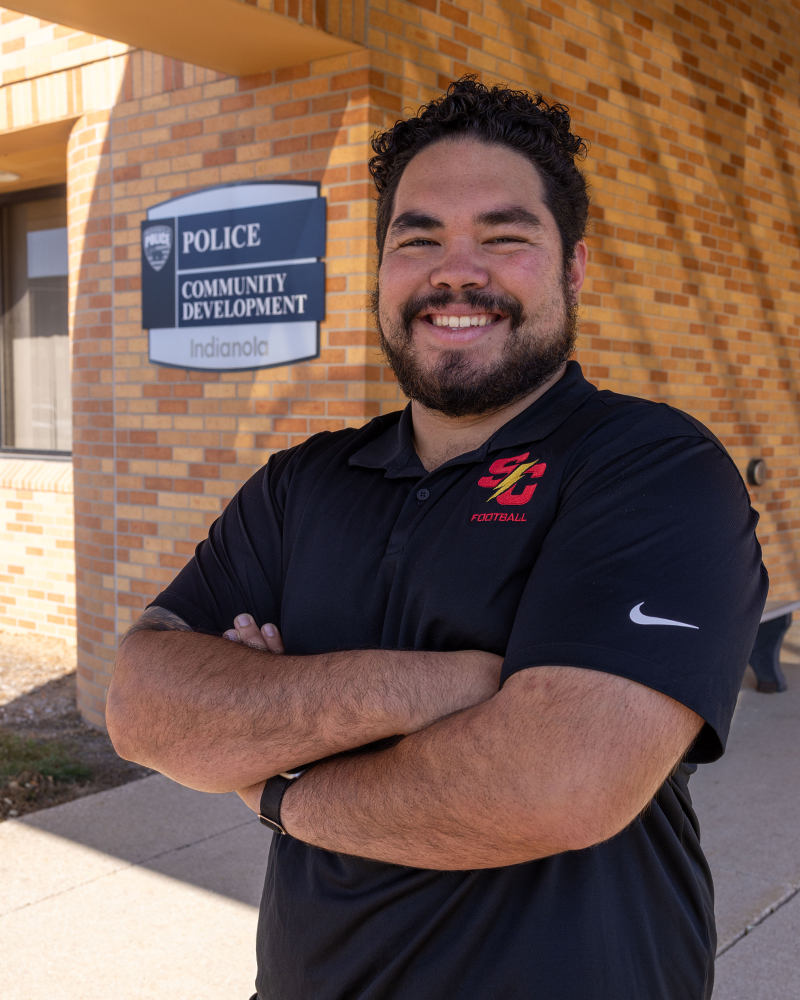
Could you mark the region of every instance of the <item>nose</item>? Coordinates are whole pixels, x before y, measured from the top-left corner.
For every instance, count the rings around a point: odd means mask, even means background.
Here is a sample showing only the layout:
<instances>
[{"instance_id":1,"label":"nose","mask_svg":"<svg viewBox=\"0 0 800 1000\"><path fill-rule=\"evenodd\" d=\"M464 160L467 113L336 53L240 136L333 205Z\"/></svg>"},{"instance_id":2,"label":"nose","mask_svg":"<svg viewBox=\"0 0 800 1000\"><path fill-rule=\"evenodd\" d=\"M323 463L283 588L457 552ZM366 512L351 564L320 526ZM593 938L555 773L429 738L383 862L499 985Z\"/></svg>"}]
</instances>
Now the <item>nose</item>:
<instances>
[{"instance_id":1,"label":"nose","mask_svg":"<svg viewBox=\"0 0 800 1000\"><path fill-rule=\"evenodd\" d=\"M484 288L489 284L490 278L488 272L476 259L475 255L469 247L461 245L450 247L444 257L431 273L430 278L431 284L438 289L447 289L457 292L462 290Z\"/></svg>"}]
</instances>

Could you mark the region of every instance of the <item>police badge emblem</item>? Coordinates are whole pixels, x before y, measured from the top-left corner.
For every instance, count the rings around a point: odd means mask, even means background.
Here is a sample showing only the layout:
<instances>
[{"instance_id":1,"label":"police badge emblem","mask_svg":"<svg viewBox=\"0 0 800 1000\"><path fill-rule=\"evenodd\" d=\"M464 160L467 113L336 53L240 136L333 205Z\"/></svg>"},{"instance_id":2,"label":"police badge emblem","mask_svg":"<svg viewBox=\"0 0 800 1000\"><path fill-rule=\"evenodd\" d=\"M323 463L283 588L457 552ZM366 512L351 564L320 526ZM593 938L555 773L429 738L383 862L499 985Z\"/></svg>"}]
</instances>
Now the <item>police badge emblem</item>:
<instances>
[{"instance_id":1,"label":"police badge emblem","mask_svg":"<svg viewBox=\"0 0 800 1000\"><path fill-rule=\"evenodd\" d=\"M158 272L163 268L169 258L172 247L172 228L165 225L155 225L145 229L143 233L143 249L145 257L154 271Z\"/></svg>"}]
</instances>

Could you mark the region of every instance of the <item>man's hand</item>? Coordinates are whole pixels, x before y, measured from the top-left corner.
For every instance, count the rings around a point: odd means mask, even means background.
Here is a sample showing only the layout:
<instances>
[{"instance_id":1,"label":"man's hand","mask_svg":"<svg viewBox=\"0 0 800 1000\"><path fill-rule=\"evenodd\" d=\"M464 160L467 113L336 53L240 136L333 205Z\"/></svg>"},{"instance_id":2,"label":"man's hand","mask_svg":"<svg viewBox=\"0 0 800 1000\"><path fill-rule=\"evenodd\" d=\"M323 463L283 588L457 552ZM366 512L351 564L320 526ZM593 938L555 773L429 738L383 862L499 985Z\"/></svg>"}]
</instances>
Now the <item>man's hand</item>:
<instances>
[{"instance_id":1,"label":"man's hand","mask_svg":"<svg viewBox=\"0 0 800 1000\"><path fill-rule=\"evenodd\" d=\"M282 654L286 651L279 631L273 623L267 623L259 629L251 615L243 613L236 616L234 627L224 633L225 637L234 641L241 641L255 648L263 649L276 654Z\"/></svg>"}]
</instances>

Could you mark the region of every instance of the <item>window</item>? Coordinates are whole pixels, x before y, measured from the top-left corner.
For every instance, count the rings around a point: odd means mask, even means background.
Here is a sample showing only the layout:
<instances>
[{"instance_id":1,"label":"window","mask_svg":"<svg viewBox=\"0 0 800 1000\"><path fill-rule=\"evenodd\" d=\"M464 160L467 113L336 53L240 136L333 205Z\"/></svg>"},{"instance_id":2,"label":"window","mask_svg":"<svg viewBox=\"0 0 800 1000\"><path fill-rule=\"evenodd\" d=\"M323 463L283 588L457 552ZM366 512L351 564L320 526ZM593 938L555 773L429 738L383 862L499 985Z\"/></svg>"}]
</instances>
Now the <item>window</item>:
<instances>
[{"instance_id":1,"label":"window","mask_svg":"<svg viewBox=\"0 0 800 1000\"><path fill-rule=\"evenodd\" d=\"M72 418L68 319L66 198L64 194L54 197L53 188L8 195L0 208L0 253L2 269L2 351L0 355L0 427L3 449L68 453L72 446Z\"/></svg>"}]
</instances>

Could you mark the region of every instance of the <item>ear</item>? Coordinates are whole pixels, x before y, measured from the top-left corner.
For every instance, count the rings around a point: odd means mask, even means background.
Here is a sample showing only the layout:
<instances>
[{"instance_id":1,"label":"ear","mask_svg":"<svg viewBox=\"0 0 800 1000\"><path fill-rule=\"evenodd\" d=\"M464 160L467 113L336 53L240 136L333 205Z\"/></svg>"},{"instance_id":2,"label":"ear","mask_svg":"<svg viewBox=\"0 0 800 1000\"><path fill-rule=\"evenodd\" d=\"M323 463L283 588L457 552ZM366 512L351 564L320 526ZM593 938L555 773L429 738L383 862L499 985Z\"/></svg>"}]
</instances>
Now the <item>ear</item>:
<instances>
[{"instance_id":1,"label":"ear","mask_svg":"<svg viewBox=\"0 0 800 1000\"><path fill-rule=\"evenodd\" d=\"M573 257L567 271L568 281L576 297L584 282L588 257L588 249L585 241L581 240L576 245Z\"/></svg>"}]
</instances>

